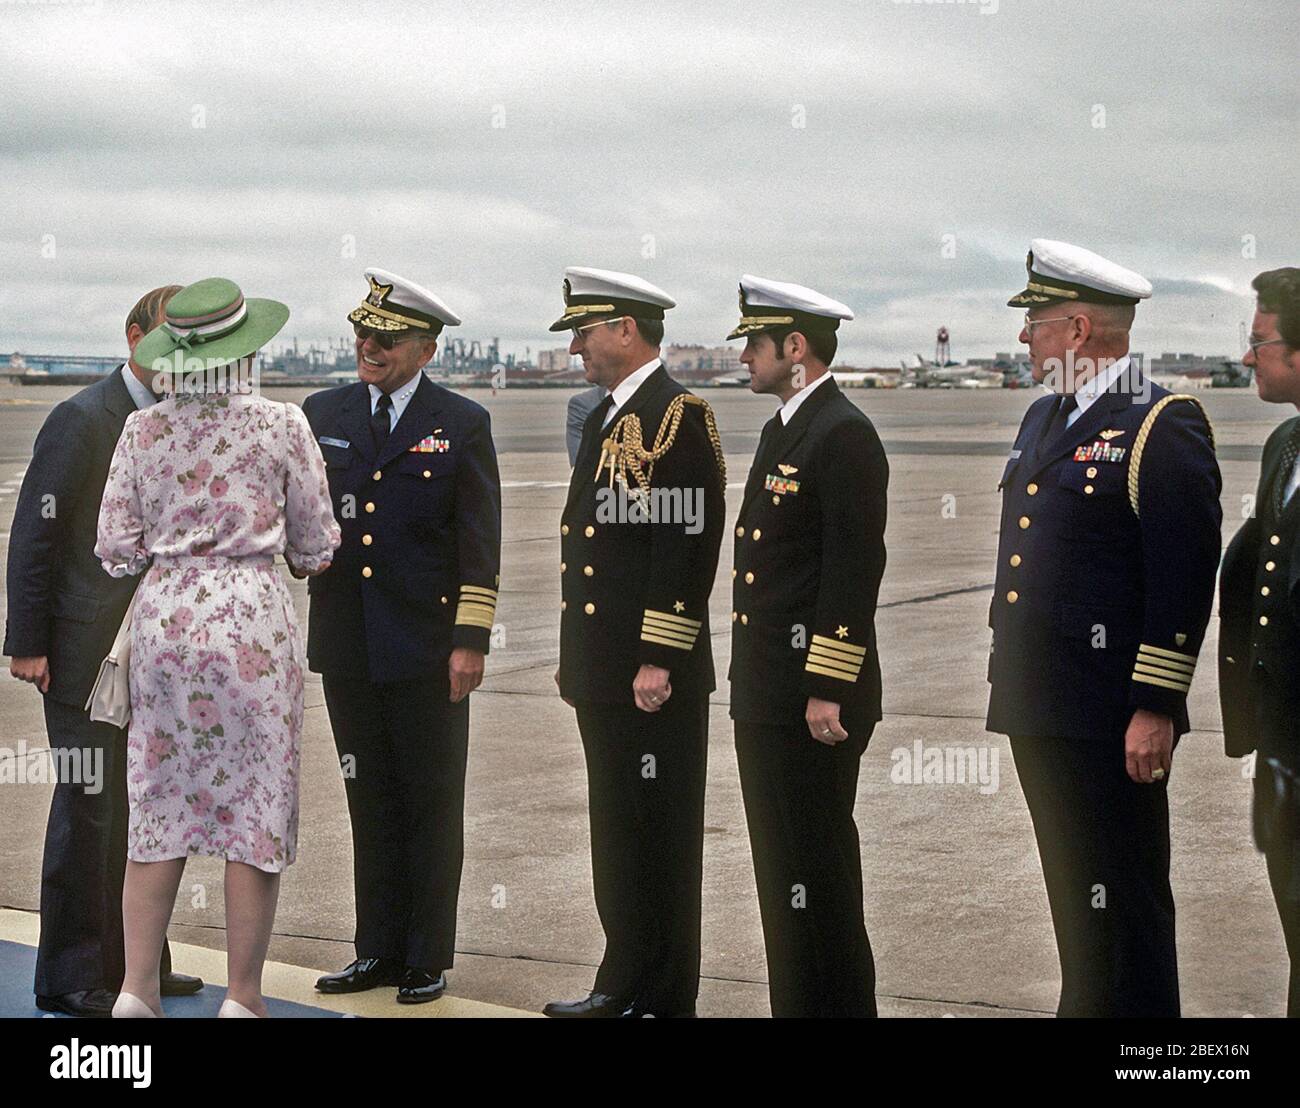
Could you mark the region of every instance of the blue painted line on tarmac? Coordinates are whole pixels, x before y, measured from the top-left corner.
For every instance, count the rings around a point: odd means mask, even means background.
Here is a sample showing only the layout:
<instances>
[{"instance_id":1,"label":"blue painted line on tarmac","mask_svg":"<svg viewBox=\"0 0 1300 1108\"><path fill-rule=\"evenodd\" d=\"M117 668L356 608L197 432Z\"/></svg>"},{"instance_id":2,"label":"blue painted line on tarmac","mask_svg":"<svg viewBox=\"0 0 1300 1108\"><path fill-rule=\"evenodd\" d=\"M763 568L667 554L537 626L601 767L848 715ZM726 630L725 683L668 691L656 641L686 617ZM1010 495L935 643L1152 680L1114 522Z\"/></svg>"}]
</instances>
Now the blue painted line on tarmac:
<instances>
[{"instance_id":1,"label":"blue painted line on tarmac","mask_svg":"<svg viewBox=\"0 0 1300 1108\"><path fill-rule=\"evenodd\" d=\"M47 1013L36 1007L32 990L36 960L36 948L22 943L0 940L0 1018L39 1018L53 1015L57 1018L67 1018L55 1013ZM162 1001L164 1012L168 1018L214 1018L226 994L225 987L208 983L200 993L187 997L164 997ZM307 1005L266 997L270 1017L275 1018L344 1018L340 1013Z\"/></svg>"}]
</instances>

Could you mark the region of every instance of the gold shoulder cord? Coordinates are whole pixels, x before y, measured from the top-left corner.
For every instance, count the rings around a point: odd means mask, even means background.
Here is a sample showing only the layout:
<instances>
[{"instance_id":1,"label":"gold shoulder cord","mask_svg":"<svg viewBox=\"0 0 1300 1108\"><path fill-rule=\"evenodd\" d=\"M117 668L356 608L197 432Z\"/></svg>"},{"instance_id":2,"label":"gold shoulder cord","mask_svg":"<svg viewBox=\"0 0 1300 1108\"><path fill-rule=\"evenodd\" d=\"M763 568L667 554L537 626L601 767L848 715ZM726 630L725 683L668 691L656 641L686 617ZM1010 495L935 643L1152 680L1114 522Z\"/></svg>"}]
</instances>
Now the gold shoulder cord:
<instances>
[{"instance_id":1,"label":"gold shoulder cord","mask_svg":"<svg viewBox=\"0 0 1300 1108\"><path fill-rule=\"evenodd\" d=\"M1140 516L1139 507L1139 488L1140 464L1146 442L1161 411L1169 404L1175 401L1189 401L1197 406L1206 422L1212 448L1215 444L1213 428L1208 415L1199 399L1194 396L1186 394L1170 394L1156 403L1143 421L1133 446L1128 472L1128 489L1130 504L1135 516Z\"/></svg>"},{"instance_id":2,"label":"gold shoulder cord","mask_svg":"<svg viewBox=\"0 0 1300 1108\"><path fill-rule=\"evenodd\" d=\"M616 466L619 477L628 488L628 470L642 493L649 495L654 463L664 456L673 445L687 404L702 406L708 436L718 465L720 480L724 490L726 485L726 468L720 439L713 411L706 401L694 395L684 393L674 397L667 408L651 449L645 449L640 418L632 412L617 421L604 441L595 477L599 482L603 468L609 466L609 480L612 488Z\"/></svg>"}]
</instances>

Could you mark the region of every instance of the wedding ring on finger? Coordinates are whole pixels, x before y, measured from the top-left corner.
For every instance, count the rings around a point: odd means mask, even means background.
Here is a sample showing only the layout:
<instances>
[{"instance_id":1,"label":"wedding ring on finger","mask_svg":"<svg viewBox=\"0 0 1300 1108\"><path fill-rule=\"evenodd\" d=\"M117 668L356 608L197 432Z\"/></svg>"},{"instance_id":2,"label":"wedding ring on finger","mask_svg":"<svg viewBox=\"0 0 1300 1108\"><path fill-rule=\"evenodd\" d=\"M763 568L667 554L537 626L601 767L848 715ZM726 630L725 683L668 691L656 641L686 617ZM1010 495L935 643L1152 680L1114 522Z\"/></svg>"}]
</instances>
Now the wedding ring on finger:
<instances>
[{"instance_id":1,"label":"wedding ring on finger","mask_svg":"<svg viewBox=\"0 0 1300 1108\"><path fill-rule=\"evenodd\" d=\"M1159 781L1165 777L1166 771L1162 768L1157 768L1151 771L1153 780Z\"/></svg>"}]
</instances>

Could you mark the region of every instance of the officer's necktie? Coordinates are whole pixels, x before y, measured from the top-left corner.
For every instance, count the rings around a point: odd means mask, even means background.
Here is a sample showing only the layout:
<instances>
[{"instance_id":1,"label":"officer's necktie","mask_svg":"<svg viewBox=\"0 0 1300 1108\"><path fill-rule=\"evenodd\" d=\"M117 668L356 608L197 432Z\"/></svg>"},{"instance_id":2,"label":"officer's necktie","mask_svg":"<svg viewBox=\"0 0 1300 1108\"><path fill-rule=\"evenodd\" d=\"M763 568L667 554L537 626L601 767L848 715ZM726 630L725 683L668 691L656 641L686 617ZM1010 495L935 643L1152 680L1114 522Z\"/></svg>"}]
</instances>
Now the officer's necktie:
<instances>
[{"instance_id":1,"label":"officer's necktie","mask_svg":"<svg viewBox=\"0 0 1300 1108\"><path fill-rule=\"evenodd\" d=\"M1284 446L1275 486L1275 499L1274 504L1275 516L1280 517L1287 505L1286 491L1290 483L1297 459L1300 458L1300 425L1297 425Z\"/></svg>"},{"instance_id":2,"label":"officer's necktie","mask_svg":"<svg viewBox=\"0 0 1300 1108\"><path fill-rule=\"evenodd\" d=\"M1074 395L1057 396L1054 408L1053 414L1044 433L1039 441L1036 453L1040 458L1047 451L1066 429L1068 417L1077 407L1077 399Z\"/></svg>"},{"instance_id":3,"label":"officer's necktie","mask_svg":"<svg viewBox=\"0 0 1300 1108\"><path fill-rule=\"evenodd\" d=\"M392 398L386 393L381 393L376 404L375 409L370 419L371 432L377 453L382 451L388 439L390 432L390 411L392 407Z\"/></svg>"}]
</instances>

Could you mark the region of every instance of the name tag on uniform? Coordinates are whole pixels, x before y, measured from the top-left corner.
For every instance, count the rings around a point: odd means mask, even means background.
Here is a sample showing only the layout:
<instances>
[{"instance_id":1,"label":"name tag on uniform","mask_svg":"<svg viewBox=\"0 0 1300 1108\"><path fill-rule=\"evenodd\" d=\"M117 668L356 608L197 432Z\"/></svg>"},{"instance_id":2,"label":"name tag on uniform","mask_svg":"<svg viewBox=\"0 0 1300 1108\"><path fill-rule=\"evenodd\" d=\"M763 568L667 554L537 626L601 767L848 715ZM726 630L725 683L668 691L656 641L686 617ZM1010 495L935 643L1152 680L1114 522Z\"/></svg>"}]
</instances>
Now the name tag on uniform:
<instances>
[{"instance_id":1,"label":"name tag on uniform","mask_svg":"<svg viewBox=\"0 0 1300 1108\"><path fill-rule=\"evenodd\" d=\"M350 448L350 441L324 436L323 436L318 439L321 444L343 448Z\"/></svg>"},{"instance_id":2,"label":"name tag on uniform","mask_svg":"<svg viewBox=\"0 0 1300 1108\"><path fill-rule=\"evenodd\" d=\"M432 436L427 436L410 448L408 452L429 453L444 453L449 451L451 444L449 439L439 438Z\"/></svg>"},{"instance_id":3,"label":"name tag on uniform","mask_svg":"<svg viewBox=\"0 0 1300 1108\"><path fill-rule=\"evenodd\" d=\"M1073 457L1076 462L1091 462L1095 461L1108 462L1121 462L1126 454L1126 448L1113 446L1106 442L1098 440L1090 444L1077 447Z\"/></svg>"},{"instance_id":4,"label":"name tag on uniform","mask_svg":"<svg viewBox=\"0 0 1300 1108\"><path fill-rule=\"evenodd\" d=\"M765 478L765 489L780 495L793 495L799 492L799 482L786 477L768 474Z\"/></svg>"}]
</instances>

